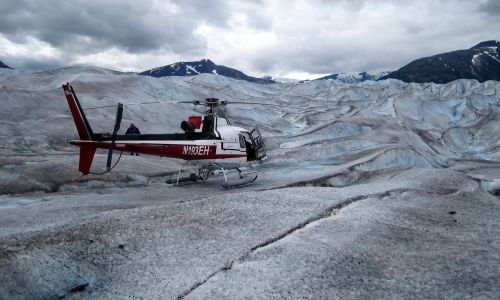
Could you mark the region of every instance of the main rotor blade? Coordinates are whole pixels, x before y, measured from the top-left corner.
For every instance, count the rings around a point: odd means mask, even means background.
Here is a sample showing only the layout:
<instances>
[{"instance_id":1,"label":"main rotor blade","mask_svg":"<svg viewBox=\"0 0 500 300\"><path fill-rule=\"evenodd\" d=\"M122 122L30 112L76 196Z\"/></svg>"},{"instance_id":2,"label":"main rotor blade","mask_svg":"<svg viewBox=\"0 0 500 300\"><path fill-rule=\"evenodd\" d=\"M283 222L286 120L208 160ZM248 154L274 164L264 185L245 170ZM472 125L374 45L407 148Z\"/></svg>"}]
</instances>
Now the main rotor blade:
<instances>
[{"instance_id":1,"label":"main rotor blade","mask_svg":"<svg viewBox=\"0 0 500 300\"><path fill-rule=\"evenodd\" d=\"M219 116L224 118L228 121L229 121L227 117L227 115L226 111L224 107L218 106L219 107L215 107L216 113Z\"/></svg>"},{"instance_id":2,"label":"main rotor blade","mask_svg":"<svg viewBox=\"0 0 500 300\"><path fill-rule=\"evenodd\" d=\"M137 105L154 104L187 104L200 105L200 101L198 100L193 100L189 101L156 101L140 102L123 104L123 106L131 106ZM89 110L98 109L102 108L115 107L115 105L105 105L103 106L91 107L83 108L83 110Z\"/></svg>"},{"instance_id":3,"label":"main rotor blade","mask_svg":"<svg viewBox=\"0 0 500 300\"><path fill-rule=\"evenodd\" d=\"M140 105L145 104L162 103L159 101L152 101L150 102L143 102L137 103L121 104L124 106ZM102 108L114 107L117 105L106 105L104 106L93 107L83 108L83 110L85 110L99 109Z\"/></svg>"},{"instance_id":4,"label":"main rotor blade","mask_svg":"<svg viewBox=\"0 0 500 300\"><path fill-rule=\"evenodd\" d=\"M298 107L286 105L282 105L270 103L251 102L235 101L222 101L225 102L224 105L238 104L239 105L258 105L274 107L281 108L285 108L283 107L289 108L300 109L304 109L304 107Z\"/></svg>"}]
</instances>

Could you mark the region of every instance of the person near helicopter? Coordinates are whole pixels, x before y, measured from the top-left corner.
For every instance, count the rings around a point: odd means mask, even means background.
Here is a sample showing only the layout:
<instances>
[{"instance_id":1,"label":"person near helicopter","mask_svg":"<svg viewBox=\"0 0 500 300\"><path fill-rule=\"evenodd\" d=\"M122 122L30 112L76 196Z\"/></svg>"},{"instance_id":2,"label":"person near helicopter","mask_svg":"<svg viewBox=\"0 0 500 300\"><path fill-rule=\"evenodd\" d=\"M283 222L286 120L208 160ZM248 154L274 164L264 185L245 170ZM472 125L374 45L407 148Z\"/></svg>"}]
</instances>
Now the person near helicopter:
<instances>
[{"instance_id":1,"label":"person near helicopter","mask_svg":"<svg viewBox=\"0 0 500 300\"><path fill-rule=\"evenodd\" d=\"M136 127L134 123L131 123L129 127L126 131L125 134L128 135L136 135L141 134L139 129ZM139 153L135 153L136 154L134 155L139 156ZM132 155L135 154L133 153L129 153Z\"/></svg>"}]
</instances>

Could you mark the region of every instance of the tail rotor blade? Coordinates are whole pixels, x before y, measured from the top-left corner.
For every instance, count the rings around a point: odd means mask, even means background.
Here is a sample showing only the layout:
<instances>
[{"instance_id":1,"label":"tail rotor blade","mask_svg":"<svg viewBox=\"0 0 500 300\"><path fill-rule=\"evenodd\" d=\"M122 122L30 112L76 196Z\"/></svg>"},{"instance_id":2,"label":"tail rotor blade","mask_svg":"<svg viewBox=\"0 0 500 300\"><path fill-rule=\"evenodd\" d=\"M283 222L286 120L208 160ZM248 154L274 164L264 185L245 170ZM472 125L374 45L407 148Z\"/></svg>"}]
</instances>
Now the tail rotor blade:
<instances>
[{"instance_id":1,"label":"tail rotor blade","mask_svg":"<svg viewBox=\"0 0 500 300\"><path fill-rule=\"evenodd\" d=\"M118 103L116 116L115 123L112 136L111 139L110 147L108 151L108 154L106 168L109 172L111 168L112 156L115 145L115 143L118 130L119 131L121 123L123 112L123 105L122 103Z\"/></svg>"},{"instance_id":2,"label":"tail rotor blade","mask_svg":"<svg viewBox=\"0 0 500 300\"><path fill-rule=\"evenodd\" d=\"M109 171L110 171L111 167L112 157L113 150L111 145L108 151L108 154L106 166L106 170Z\"/></svg>"},{"instance_id":3,"label":"tail rotor blade","mask_svg":"<svg viewBox=\"0 0 500 300\"><path fill-rule=\"evenodd\" d=\"M114 128L113 133L116 139L116 135L118 131L120 128L123 112L123 105L122 103L118 103L116 116Z\"/></svg>"}]
</instances>

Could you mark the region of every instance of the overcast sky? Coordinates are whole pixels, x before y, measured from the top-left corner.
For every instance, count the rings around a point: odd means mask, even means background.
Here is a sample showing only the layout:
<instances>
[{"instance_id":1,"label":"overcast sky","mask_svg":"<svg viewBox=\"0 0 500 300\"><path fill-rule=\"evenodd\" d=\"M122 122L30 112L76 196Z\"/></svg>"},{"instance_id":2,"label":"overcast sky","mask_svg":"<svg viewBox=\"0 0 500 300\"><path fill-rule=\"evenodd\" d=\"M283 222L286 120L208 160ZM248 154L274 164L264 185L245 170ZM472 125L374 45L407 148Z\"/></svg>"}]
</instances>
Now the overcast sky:
<instances>
[{"instance_id":1,"label":"overcast sky","mask_svg":"<svg viewBox=\"0 0 500 300\"><path fill-rule=\"evenodd\" d=\"M418 58L449 51L469 48L484 40L500 40L500 0L311 0L307 1L277 0L248 1L222 0L186 0L180 1L144 0L0 0L0 60L17 69L47 69L78 64L87 64L123 71L140 71L177 62L209 58L216 63L235 68L253 76L271 75L304 79L338 72L394 70Z\"/></svg>"}]
</instances>

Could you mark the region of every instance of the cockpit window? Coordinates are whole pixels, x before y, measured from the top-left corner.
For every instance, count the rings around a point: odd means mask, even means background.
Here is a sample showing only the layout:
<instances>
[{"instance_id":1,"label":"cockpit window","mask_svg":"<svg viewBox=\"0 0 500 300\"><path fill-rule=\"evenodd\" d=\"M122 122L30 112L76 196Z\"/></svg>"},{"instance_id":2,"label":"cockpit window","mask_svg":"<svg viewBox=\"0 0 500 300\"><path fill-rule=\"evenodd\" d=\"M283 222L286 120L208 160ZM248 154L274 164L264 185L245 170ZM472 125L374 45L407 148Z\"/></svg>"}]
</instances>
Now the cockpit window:
<instances>
[{"instance_id":1,"label":"cockpit window","mask_svg":"<svg viewBox=\"0 0 500 300\"><path fill-rule=\"evenodd\" d=\"M246 147L245 142L246 140L243 134L240 133L239 136L239 140L240 148L244 148Z\"/></svg>"}]
</instances>

